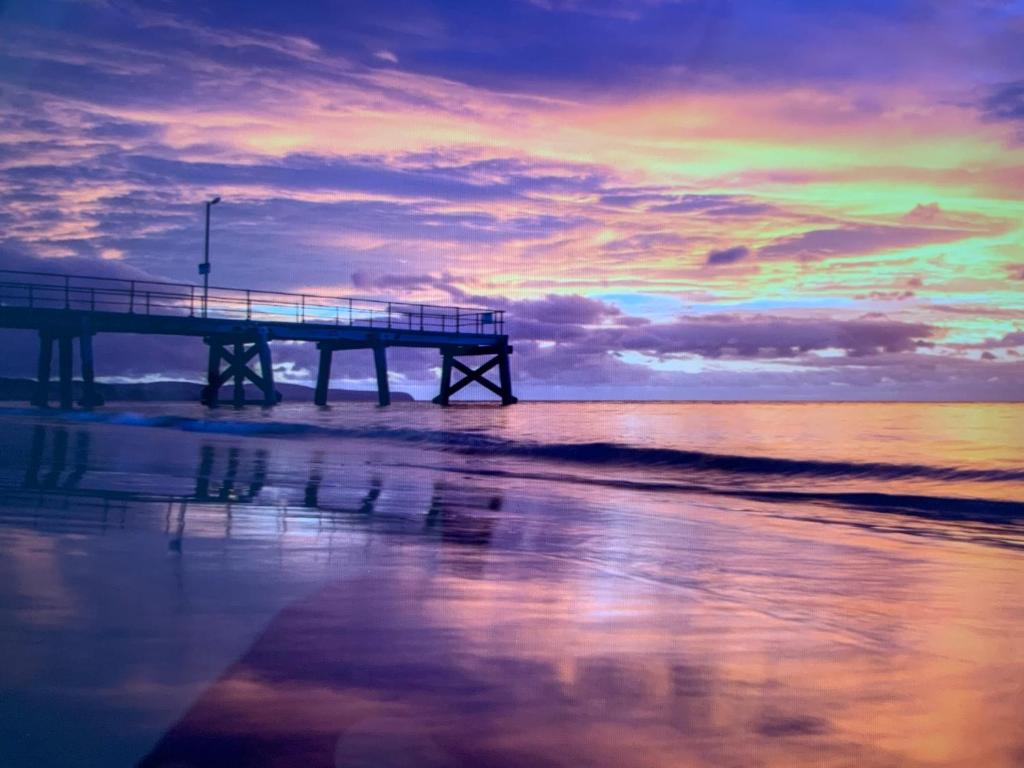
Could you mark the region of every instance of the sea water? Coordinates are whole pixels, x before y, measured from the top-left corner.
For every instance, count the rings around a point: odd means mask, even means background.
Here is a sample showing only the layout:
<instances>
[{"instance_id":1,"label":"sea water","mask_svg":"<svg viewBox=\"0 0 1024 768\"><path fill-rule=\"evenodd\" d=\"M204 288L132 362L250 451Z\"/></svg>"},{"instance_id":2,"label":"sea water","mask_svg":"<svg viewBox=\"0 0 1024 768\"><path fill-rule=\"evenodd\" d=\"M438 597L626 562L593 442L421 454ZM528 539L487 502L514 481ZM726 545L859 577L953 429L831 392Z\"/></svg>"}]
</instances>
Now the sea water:
<instances>
[{"instance_id":1,"label":"sea water","mask_svg":"<svg viewBox=\"0 0 1024 768\"><path fill-rule=\"evenodd\" d=\"M1024 753L1024 406L995 404L525 403L512 407L402 403L385 410L354 402L321 409L306 405L209 411L186 405L110 406L89 414L5 408L0 418L0 765L585 766L1022 765Z\"/></svg>"}]
</instances>

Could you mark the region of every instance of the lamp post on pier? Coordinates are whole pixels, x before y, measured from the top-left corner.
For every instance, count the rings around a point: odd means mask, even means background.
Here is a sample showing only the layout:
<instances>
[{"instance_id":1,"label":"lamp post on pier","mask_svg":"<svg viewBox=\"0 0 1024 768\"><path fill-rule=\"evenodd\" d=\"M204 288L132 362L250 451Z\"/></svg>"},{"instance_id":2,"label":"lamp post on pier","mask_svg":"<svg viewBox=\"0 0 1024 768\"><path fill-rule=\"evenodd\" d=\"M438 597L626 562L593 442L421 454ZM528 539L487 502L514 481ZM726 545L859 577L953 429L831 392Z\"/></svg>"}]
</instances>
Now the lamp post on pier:
<instances>
[{"instance_id":1,"label":"lamp post on pier","mask_svg":"<svg viewBox=\"0 0 1024 768\"><path fill-rule=\"evenodd\" d=\"M199 266L199 272L203 277L203 290L202 315L205 319L207 315L210 266L209 255L210 227L211 207L221 201L220 196L216 196L205 202L205 228L204 251L204 260Z\"/></svg>"}]
</instances>

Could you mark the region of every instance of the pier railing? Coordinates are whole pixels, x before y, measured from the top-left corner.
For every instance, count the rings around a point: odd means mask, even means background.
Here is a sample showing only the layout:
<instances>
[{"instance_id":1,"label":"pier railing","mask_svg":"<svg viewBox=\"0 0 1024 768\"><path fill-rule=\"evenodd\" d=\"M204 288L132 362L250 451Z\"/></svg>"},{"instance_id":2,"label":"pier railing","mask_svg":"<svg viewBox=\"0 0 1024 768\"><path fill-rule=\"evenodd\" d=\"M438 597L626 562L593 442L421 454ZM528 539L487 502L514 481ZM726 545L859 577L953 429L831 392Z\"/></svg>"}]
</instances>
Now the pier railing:
<instances>
[{"instance_id":1,"label":"pier railing","mask_svg":"<svg viewBox=\"0 0 1024 768\"><path fill-rule=\"evenodd\" d=\"M449 333L504 334L504 312L500 310L403 302L313 294L218 287L210 287L205 300L202 287L191 284L81 276L32 271L0 270L0 306L10 307L107 312L161 316L180 316L266 322L369 327Z\"/></svg>"}]
</instances>

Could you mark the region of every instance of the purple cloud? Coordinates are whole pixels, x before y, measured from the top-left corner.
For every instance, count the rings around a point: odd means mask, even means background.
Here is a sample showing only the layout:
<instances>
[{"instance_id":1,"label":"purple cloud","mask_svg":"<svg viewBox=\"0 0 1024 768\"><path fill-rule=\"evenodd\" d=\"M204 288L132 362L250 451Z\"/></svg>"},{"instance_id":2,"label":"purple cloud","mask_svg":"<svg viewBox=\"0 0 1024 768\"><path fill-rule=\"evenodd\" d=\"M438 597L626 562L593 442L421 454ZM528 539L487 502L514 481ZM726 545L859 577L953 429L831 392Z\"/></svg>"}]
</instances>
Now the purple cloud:
<instances>
[{"instance_id":1,"label":"purple cloud","mask_svg":"<svg viewBox=\"0 0 1024 768\"><path fill-rule=\"evenodd\" d=\"M531 320L558 325L593 325L610 318L622 316L621 310L607 302L578 295L549 295L541 299L516 301L509 305L510 314L517 320Z\"/></svg>"},{"instance_id":2,"label":"purple cloud","mask_svg":"<svg viewBox=\"0 0 1024 768\"><path fill-rule=\"evenodd\" d=\"M795 236L783 238L759 250L759 255L764 258L809 261L835 257L861 256L930 244L955 242L978 234L967 230L890 225L856 225L852 224L836 228L812 230Z\"/></svg>"},{"instance_id":3,"label":"purple cloud","mask_svg":"<svg viewBox=\"0 0 1024 768\"><path fill-rule=\"evenodd\" d=\"M1014 82L1004 83L992 88L985 98L981 101L981 108L985 116L991 120L1008 121L1019 121L1024 120L1024 79Z\"/></svg>"},{"instance_id":4,"label":"purple cloud","mask_svg":"<svg viewBox=\"0 0 1024 768\"><path fill-rule=\"evenodd\" d=\"M936 335L935 329L925 324L894 321L883 318L839 319L795 318L760 315L717 315L694 318L682 318L666 323L631 323L629 317L605 303L578 297L550 297L538 302L521 302L512 304L513 331L517 338L554 342L573 352L597 354L632 351L652 356L693 355L711 358L727 357L750 358L789 358L824 350L841 350L850 357L862 357L886 353L911 352Z\"/></svg>"},{"instance_id":5,"label":"purple cloud","mask_svg":"<svg viewBox=\"0 0 1024 768\"><path fill-rule=\"evenodd\" d=\"M720 266L734 264L746 259L750 252L748 248L744 246L737 246L732 248L710 251L707 256L705 263L708 266Z\"/></svg>"}]
</instances>

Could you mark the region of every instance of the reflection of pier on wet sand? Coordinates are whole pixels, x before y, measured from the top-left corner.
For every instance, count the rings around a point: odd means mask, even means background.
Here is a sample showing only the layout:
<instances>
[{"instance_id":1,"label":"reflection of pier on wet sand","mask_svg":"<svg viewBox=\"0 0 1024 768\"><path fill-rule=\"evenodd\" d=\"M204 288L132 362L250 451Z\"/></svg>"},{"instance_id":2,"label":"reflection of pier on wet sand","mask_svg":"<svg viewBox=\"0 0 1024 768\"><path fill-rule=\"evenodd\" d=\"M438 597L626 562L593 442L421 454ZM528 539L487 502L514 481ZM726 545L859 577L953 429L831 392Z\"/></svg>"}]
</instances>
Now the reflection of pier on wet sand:
<instances>
[{"instance_id":1,"label":"reflection of pier on wet sand","mask_svg":"<svg viewBox=\"0 0 1024 768\"><path fill-rule=\"evenodd\" d=\"M92 431L88 428L33 426L22 483L0 488L0 505L11 506L25 505L37 511L37 525L59 525L60 518L52 516L53 509L90 506L98 510L101 529L113 520L121 527L131 506L166 505L165 532L174 534L169 546L180 549L190 506L223 508L224 534L230 537L233 507L266 504L260 495L267 481L269 456L266 446L249 450L236 445L219 445L207 442L200 445L194 473L194 490L190 493L172 494L127 488L123 489L88 485ZM395 529L396 523L409 532L416 530L416 516L405 515L392 519L374 519L375 505L385 485L380 472L371 474L365 494L357 503L346 505L321 498L325 457L322 451L312 455L301 499L276 507L281 514L294 513L307 520L311 510L321 524L333 516L361 519ZM436 480L428 504L420 516L418 531L438 534L443 541L486 545L493 519L462 514L467 502L456 505L445 502L452 490L448 483ZM500 494L473 499L469 506L499 513L503 505Z\"/></svg>"}]
</instances>

